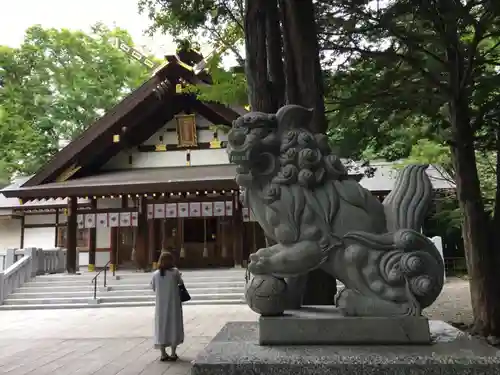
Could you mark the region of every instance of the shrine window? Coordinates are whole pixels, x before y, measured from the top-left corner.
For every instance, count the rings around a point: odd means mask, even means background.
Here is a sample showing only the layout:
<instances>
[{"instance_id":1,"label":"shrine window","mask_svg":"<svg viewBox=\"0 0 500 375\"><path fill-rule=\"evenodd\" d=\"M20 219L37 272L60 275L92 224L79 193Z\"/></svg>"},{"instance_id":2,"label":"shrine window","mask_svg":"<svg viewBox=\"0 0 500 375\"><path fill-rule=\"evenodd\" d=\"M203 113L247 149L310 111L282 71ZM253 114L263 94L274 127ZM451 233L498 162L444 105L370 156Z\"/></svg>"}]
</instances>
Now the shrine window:
<instances>
[{"instance_id":1,"label":"shrine window","mask_svg":"<svg viewBox=\"0 0 500 375\"><path fill-rule=\"evenodd\" d=\"M77 248L81 250L89 250L89 229L87 228L85 229L77 229ZM63 226L58 228L57 233L57 247L66 248L67 238L67 226Z\"/></svg>"}]
</instances>

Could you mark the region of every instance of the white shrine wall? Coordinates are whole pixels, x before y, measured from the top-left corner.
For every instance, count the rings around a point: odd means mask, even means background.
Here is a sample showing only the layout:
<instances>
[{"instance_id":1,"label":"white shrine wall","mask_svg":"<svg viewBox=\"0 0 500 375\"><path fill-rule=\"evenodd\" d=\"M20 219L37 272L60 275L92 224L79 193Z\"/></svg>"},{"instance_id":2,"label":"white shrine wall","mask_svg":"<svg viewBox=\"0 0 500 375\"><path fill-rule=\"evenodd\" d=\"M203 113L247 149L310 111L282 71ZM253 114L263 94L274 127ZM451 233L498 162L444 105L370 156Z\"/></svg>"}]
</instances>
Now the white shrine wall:
<instances>
[{"instance_id":1,"label":"white shrine wall","mask_svg":"<svg viewBox=\"0 0 500 375\"><path fill-rule=\"evenodd\" d=\"M186 166L186 158L187 150L168 149L164 152L142 152L134 149L121 152L104 165L102 169L107 170L135 169L146 168L177 167ZM189 149L191 166L230 164L225 149ZM145 146L161 144L170 145L177 144L176 121L174 118L163 126L163 127L141 145ZM214 130L208 129L212 124L207 120L197 114L196 123L198 128L197 135L197 139L198 143L207 143L213 140ZM218 130L218 139L223 142L227 142L227 135ZM129 165L129 156L132 156L132 163Z\"/></svg>"}]
</instances>

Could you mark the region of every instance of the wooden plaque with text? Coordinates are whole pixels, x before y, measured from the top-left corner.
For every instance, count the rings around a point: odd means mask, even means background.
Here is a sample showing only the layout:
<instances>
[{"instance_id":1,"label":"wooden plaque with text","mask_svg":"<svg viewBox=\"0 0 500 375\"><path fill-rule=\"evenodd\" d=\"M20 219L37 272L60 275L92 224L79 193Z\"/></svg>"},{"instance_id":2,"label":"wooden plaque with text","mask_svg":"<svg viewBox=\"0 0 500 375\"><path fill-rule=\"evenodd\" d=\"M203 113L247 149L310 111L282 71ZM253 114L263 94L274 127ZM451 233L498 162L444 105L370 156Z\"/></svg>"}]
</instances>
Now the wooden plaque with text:
<instances>
[{"instance_id":1,"label":"wooden plaque with text","mask_svg":"<svg viewBox=\"0 0 500 375\"><path fill-rule=\"evenodd\" d=\"M179 147L193 147L197 146L197 142L196 125L195 115L176 115L176 127Z\"/></svg>"}]
</instances>

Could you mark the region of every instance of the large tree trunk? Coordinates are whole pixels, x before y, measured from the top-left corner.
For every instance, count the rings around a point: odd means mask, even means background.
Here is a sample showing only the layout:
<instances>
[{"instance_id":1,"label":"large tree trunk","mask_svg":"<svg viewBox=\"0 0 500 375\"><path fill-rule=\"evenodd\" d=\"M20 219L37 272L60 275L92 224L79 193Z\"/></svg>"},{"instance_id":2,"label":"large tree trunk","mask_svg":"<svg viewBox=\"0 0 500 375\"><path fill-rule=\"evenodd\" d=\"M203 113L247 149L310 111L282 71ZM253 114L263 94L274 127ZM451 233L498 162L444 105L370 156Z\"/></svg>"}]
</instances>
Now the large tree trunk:
<instances>
[{"instance_id":1,"label":"large tree trunk","mask_svg":"<svg viewBox=\"0 0 500 375\"><path fill-rule=\"evenodd\" d=\"M268 0L246 0L245 11L245 23L246 69L246 74L249 92L249 103L253 111L259 111L268 113L272 113L276 112L275 101L272 96L272 88L268 78L268 67L267 44L266 38L267 32L267 16Z\"/></svg>"},{"instance_id":2,"label":"large tree trunk","mask_svg":"<svg viewBox=\"0 0 500 375\"><path fill-rule=\"evenodd\" d=\"M310 129L315 132L326 133L327 127L323 97L324 93L314 12L313 0L279 0L279 9L277 0L247 0L245 6L246 73L249 91L250 104L253 111L274 112L285 103L302 105L314 109L314 116ZM336 279L319 269L309 273L307 282L304 303L316 305L333 305L336 289Z\"/></svg>"},{"instance_id":3,"label":"large tree trunk","mask_svg":"<svg viewBox=\"0 0 500 375\"><path fill-rule=\"evenodd\" d=\"M325 113L323 80L319 56L319 48L317 36L317 28L312 0L279 0L279 3L283 33L286 91L286 100L288 104L297 104L314 109L314 114L310 129L314 132L325 133L328 127ZM337 287L337 282L335 278L318 268L309 274L303 303L307 305L332 305Z\"/></svg>"},{"instance_id":4,"label":"large tree trunk","mask_svg":"<svg viewBox=\"0 0 500 375\"><path fill-rule=\"evenodd\" d=\"M498 228L491 228L489 219L484 209L476 163L474 144L474 133L470 123L469 101L464 98L458 98L450 104L451 122L455 137L452 149L452 154L456 175L457 194L464 218L463 227L463 235L465 252L470 280L470 287L472 306L474 317L474 330L483 335L491 335L500 336L500 282L499 261L500 257L494 241L500 235L492 233L499 232Z\"/></svg>"},{"instance_id":5,"label":"large tree trunk","mask_svg":"<svg viewBox=\"0 0 500 375\"><path fill-rule=\"evenodd\" d=\"M274 103L276 110L286 103L285 98L285 90L286 86L283 59L283 47L280 23L280 18L277 0L268 0L267 3L266 29L267 35L267 46L268 68L268 77L271 84Z\"/></svg>"},{"instance_id":6,"label":"large tree trunk","mask_svg":"<svg viewBox=\"0 0 500 375\"><path fill-rule=\"evenodd\" d=\"M327 129L327 123L325 115L323 80L319 56L319 48L313 0L280 0L280 10L282 14L282 22L286 71L287 99L288 104L297 104L315 109L311 128L314 132L324 133Z\"/></svg>"}]
</instances>

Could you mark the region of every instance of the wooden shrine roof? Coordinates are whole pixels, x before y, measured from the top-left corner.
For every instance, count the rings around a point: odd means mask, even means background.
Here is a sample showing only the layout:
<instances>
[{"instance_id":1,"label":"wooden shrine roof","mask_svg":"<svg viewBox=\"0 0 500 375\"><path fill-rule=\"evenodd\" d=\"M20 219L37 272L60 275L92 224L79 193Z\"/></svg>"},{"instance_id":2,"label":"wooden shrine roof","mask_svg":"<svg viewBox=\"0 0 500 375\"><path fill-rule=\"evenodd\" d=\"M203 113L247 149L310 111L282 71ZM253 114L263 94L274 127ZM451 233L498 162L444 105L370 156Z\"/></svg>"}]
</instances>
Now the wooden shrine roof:
<instances>
[{"instance_id":1,"label":"wooden shrine roof","mask_svg":"<svg viewBox=\"0 0 500 375\"><path fill-rule=\"evenodd\" d=\"M76 185L71 185L72 179L81 180L99 172L101 166L124 149L138 145L147 139L177 114L187 109L191 109L215 124L230 125L240 114L230 108L217 104L198 101L193 95L176 93L176 85L183 82L194 84L210 84L209 76L202 74L196 75L192 68L181 62L174 56L168 56L166 63L155 72L153 76L85 130L82 134L59 152L31 178L20 187L3 189L1 193L7 197L22 197L30 199L52 197L66 197L72 195L82 196L83 191L76 192ZM70 184L72 194L40 195L42 192L51 192L49 186L60 190L62 181ZM113 138L116 134L120 135L120 142L114 143ZM149 126L142 126L145 122Z\"/></svg>"},{"instance_id":2,"label":"wooden shrine roof","mask_svg":"<svg viewBox=\"0 0 500 375\"><path fill-rule=\"evenodd\" d=\"M123 194L166 193L191 192L205 190L208 183L212 189L219 190L239 189L234 179L237 166L230 164L225 165L217 165L178 167L146 168L103 172L95 175L61 182L50 183L32 187L21 187L17 189L16 194L19 198L30 198L34 196L52 197L69 196L81 196L83 191L88 196L116 195Z\"/></svg>"}]
</instances>

